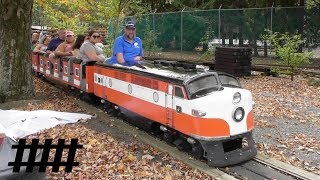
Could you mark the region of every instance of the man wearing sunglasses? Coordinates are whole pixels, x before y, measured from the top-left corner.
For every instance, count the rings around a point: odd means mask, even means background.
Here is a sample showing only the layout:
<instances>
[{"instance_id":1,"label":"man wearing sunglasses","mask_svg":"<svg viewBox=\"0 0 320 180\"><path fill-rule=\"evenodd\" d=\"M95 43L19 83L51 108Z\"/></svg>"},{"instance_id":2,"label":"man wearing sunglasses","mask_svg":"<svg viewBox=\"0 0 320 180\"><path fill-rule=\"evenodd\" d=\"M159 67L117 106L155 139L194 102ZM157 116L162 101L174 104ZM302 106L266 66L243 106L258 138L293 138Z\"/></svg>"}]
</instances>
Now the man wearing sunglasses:
<instances>
[{"instance_id":1,"label":"man wearing sunglasses","mask_svg":"<svg viewBox=\"0 0 320 180\"><path fill-rule=\"evenodd\" d=\"M133 66L138 64L142 61L143 53L142 40L138 37L136 37L136 28L134 22L130 21L128 21L125 26L124 30L124 34L116 39L114 44L113 53L109 63L112 64L118 63L127 66Z\"/></svg>"}]
</instances>

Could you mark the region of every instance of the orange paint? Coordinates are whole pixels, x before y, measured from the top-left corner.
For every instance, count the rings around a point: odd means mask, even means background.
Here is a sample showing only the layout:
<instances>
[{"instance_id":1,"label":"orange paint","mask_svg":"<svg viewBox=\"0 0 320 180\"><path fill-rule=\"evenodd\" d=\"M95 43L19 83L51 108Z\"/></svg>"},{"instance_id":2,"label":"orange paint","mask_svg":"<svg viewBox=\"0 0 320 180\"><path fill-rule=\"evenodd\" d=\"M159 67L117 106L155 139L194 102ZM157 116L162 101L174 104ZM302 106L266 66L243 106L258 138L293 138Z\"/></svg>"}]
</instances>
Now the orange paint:
<instances>
[{"instance_id":1,"label":"orange paint","mask_svg":"<svg viewBox=\"0 0 320 180\"><path fill-rule=\"evenodd\" d=\"M94 93L95 95L104 99L106 99L105 87L99 84L94 84ZM102 71L105 69L100 67L95 66L94 69L95 73L102 74L104 74L102 73L106 71Z\"/></svg>"},{"instance_id":2,"label":"orange paint","mask_svg":"<svg viewBox=\"0 0 320 180\"><path fill-rule=\"evenodd\" d=\"M130 82L133 84L134 84L152 89L159 90L157 91L167 92L167 83L160 80L150 78L139 75L129 73L113 70L107 67L104 67L102 71L104 73L102 74L112 78L118 79L123 81Z\"/></svg>"},{"instance_id":3,"label":"orange paint","mask_svg":"<svg viewBox=\"0 0 320 180\"><path fill-rule=\"evenodd\" d=\"M42 54L44 55L39 55L39 63L40 61L39 65L40 63L40 68L44 69L43 70L44 73L45 71L45 55L47 54Z\"/></svg>"},{"instance_id":4,"label":"orange paint","mask_svg":"<svg viewBox=\"0 0 320 180\"><path fill-rule=\"evenodd\" d=\"M253 114L251 110L248 114L246 121L247 125L247 130L250 131L254 128L254 125Z\"/></svg>"},{"instance_id":5,"label":"orange paint","mask_svg":"<svg viewBox=\"0 0 320 180\"><path fill-rule=\"evenodd\" d=\"M94 66L86 66L86 82L88 85L88 89L86 89L86 92L89 93L94 93Z\"/></svg>"},{"instance_id":6,"label":"orange paint","mask_svg":"<svg viewBox=\"0 0 320 180\"><path fill-rule=\"evenodd\" d=\"M32 53L32 63L33 65L38 67L39 66L38 62L39 64L39 57L38 53ZM37 72L39 70L36 68L32 68Z\"/></svg>"},{"instance_id":7,"label":"orange paint","mask_svg":"<svg viewBox=\"0 0 320 180\"><path fill-rule=\"evenodd\" d=\"M77 87L79 90L80 88L80 86L81 83L80 78L80 63L73 63L73 73L72 78L73 76L73 82L72 86ZM75 82L76 80L80 82L80 83L80 84L77 84Z\"/></svg>"},{"instance_id":8,"label":"orange paint","mask_svg":"<svg viewBox=\"0 0 320 180\"><path fill-rule=\"evenodd\" d=\"M212 118L200 118L192 116L187 114L180 113L178 114L174 109L174 125L175 129L187 135L194 135L208 137L225 137L230 136L230 130L229 126L226 121L222 119ZM160 123L166 126L166 108L131 96L114 90L107 87L106 91L108 95L107 100L113 103L118 105L147 118Z\"/></svg>"}]
</instances>

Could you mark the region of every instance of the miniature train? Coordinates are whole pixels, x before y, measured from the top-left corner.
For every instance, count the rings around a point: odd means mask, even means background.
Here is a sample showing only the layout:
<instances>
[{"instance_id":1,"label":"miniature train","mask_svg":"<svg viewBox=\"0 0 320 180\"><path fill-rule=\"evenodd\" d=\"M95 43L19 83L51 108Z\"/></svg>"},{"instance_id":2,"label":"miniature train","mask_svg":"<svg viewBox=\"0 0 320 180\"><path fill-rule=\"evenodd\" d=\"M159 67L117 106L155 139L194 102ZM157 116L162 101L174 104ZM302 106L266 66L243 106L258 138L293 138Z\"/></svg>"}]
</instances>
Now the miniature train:
<instances>
[{"instance_id":1,"label":"miniature train","mask_svg":"<svg viewBox=\"0 0 320 180\"><path fill-rule=\"evenodd\" d=\"M209 166L221 167L244 162L254 157L257 153L252 136L252 131L254 127L253 116L253 101L251 92L240 87L239 81L234 77L226 73L211 71L205 68L190 67L184 68L185 64L181 63L165 61L156 61L144 65L145 69L137 67L129 67L118 65L109 65L99 62L89 62L83 65L81 60L73 57L58 58L54 59L54 64L51 63L47 54L32 53L32 69L35 74L43 76L47 79L59 81L84 93L101 99L102 103L108 104L110 108L132 118L133 123L143 126L151 132L160 136L166 141L173 144L179 148L191 152L195 157L206 158ZM190 71L182 71L186 68Z\"/></svg>"}]
</instances>

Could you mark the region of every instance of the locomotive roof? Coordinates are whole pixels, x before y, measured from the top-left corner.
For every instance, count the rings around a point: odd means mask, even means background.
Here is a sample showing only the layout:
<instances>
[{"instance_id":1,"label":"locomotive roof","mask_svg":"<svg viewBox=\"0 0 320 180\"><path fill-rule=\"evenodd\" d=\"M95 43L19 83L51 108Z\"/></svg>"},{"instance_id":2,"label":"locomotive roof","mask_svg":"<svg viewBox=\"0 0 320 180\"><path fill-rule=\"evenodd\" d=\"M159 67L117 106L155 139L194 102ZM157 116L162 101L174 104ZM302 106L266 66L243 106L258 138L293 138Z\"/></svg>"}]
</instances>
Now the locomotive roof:
<instances>
[{"instance_id":1,"label":"locomotive roof","mask_svg":"<svg viewBox=\"0 0 320 180\"><path fill-rule=\"evenodd\" d=\"M139 74L145 76L155 78L166 81L173 82L178 84L182 84L187 80L193 77L206 74L208 73L198 71L194 68L189 69L185 69L182 67L173 67L172 65L166 66L161 65L156 62L149 61L145 61L143 65L146 69L144 69L134 66L129 67L127 66L123 66L118 64L110 65L102 63L96 63L97 66L102 66L111 67L118 70L123 71L130 72L135 74Z\"/></svg>"}]
</instances>

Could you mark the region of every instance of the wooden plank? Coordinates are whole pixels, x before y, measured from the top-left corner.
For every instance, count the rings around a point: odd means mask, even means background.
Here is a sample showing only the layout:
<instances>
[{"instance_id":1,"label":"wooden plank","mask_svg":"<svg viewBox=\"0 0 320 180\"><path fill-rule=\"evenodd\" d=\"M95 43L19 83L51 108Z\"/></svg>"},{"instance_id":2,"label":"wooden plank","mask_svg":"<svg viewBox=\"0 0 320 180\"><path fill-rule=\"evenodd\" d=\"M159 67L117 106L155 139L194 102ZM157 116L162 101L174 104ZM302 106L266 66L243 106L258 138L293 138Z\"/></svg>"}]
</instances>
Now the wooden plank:
<instances>
[{"instance_id":1,"label":"wooden plank","mask_svg":"<svg viewBox=\"0 0 320 180\"><path fill-rule=\"evenodd\" d=\"M306 180L320 180L320 176L310 172L304 170L286 163L279 161L273 158L268 157L262 154L257 154L256 158L255 159L256 161L264 163L269 166L272 167L273 167L289 174L291 174L301 179Z\"/></svg>"},{"instance_id":2,"label":"wooden plank","mask_svg":"<svg viewBox=\"0 0 320 180\"><path fill-rule=\"evenodd\" d=\"M256 180L263 180L267 179L265 177L255 173L251 171L246 169L246 168L239 166L233 166L229 167L230 170L236 174L241 177L245 177L249 179Z\"/></svg>"},{"instance_id":3,"label":"wooden plank","mask_svg":"<svg viewBox=\"0 0 320 180\"><path fill-rule=\"evenodd\" d=\"M271 168L259 163L260 162L254 161L252 160L240 165L242 166L249 170L258 174L268 179L286 180L294 180L294 178L291 178L286 175L279 172L272 168Z\"/></svg>"}]
</instances>

